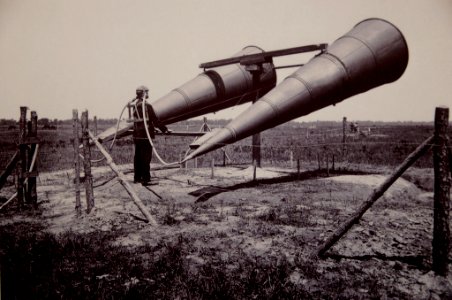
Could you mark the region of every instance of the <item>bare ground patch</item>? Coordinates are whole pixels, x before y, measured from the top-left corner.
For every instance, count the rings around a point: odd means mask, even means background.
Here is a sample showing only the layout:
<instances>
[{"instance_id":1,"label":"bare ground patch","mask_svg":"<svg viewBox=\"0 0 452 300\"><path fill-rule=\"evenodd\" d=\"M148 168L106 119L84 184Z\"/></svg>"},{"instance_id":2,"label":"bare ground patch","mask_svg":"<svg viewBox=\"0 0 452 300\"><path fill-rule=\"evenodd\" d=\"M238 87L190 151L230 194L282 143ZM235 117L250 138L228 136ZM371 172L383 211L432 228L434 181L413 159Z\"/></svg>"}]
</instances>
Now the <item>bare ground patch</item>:
<instances>
[{"instance_id":1,"label":"bare ground patch","mask_svg":"<svg viewBox=\"0 0 452 300\"><path fill-rule=\"evenodd\" d=\"M252 168L215 168L215 177L211 178L210 169L176 169L153 171L154 179L159 184L146 187L134 185L142 200L161 226L151 227L142 221L142 216L117 180L108 180L112 175L107 168L98 168L94 173L95 184L109 181L94 190L96 207L91 214L75 218L75 196L71 179L71 171L41 174L38 190L41 214L14 213L14 205L1 215L0 227L4 228L25 222L34 222L43 226L40 230L54 236L64 236L68 233L94 241L100 237L104 248L135 256L136 260L118 259L118 263L139 265L142 273L134 273L124 266L124 271L92 269L87 281L106 291L119 282L130 291L154 288L160 279L151 273L157 262L171 264L158 259L176 259L181 268L169 281L179 289L160 297L185 296L218 298L222 295L237 298L292 296L310 298L403 298L408 299L447 298L452 296L452 276L442 280L429 272L432 228L432 196L406 179L401 179L366 213L361 221L332 249L325 260L313 261L307 257L370 193L385 177L379 174L341 175L326 178L325 173L310 177L280 179L290 176L290 170L276 169L262 169L258 175L259 182L245 185L252 177ZM189 195L199 189L212 187L225 189L202 202L195 203L198 196ZM185 286L190 281L195 290ZM127 173L131 166L122 166ZM132 183L132 173L126 175Z\"/></svg>"}]
</instances>

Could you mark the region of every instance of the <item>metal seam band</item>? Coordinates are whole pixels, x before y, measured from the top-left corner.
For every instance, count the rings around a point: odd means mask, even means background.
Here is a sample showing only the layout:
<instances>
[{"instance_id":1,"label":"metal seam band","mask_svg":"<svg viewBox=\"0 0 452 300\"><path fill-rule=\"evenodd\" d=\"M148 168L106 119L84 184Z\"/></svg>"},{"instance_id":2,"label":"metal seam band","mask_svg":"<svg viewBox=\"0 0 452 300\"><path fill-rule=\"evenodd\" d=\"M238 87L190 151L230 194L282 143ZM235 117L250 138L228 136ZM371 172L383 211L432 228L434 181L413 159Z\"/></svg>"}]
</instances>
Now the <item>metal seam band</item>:
<instances>
[{"instance_id":1,"label":"metal seam band","mask_svg":"<svg viewBox=\"0 0 452 300\"><path fill-rule=\"evenodd\" d=\"M275 116L278 116L280 113L279 109L272 103L264 96L265 97L263 97L258 101L261 101L265 103L271 107L275 113Z\"/></svg>"},{"instance_id":2,"label":"metal seam band","mask_svg":"<svg viewBox=\"0 0 452 300\"><path fill-rule=\"evenodd\" d=\"M217 95L218 100L222 101L225 97L226 92L224 83L221 77L216 71L212 70L207 70L209 71L205 71L202 75L206 76L213 82Z\"/></svg>"},{"instance_id":3,"label":"metal seam band","mask_svg":"<svg viewBox=\"0 0 452 300\"><path fill-rule=\"evenodd\" d=\"M314 100L312 88L309 86L308 82L304 80L304 79L300 77L298 73L295 73L291 75L286 78L292 78L296 80L297 80L305 86L308 91L312 100L313 98Z\"/></svg>"},{"instance_id":4,"label":"metal seam band","mask_svg":"<svg viewBox=\"0 0 452 300\"><path fill-rule=\"evenodd\" d=\"M187 106L187 109L190 109L191 105L191 103L190 99L185 93L185 92L178 88L177 88L172 91L174 91L180 94L181 94L185 101Z\"/></svg>"},{"instance_id":5,"label":"metal seam band","mask_svg":"<svg viewBox=\"0 0 452 300\"><path fill-rule=\"evenodd\" d=\"M368 48L372 55L375 63L375 65L378 71L378 63L376 55L374 52L374 50L370 47L368 43L361 39L355 36L351 35L345 35L340 38L340 39L345 38L351 38L356 40L360 42Z\"/></svg>"}]
</instances>

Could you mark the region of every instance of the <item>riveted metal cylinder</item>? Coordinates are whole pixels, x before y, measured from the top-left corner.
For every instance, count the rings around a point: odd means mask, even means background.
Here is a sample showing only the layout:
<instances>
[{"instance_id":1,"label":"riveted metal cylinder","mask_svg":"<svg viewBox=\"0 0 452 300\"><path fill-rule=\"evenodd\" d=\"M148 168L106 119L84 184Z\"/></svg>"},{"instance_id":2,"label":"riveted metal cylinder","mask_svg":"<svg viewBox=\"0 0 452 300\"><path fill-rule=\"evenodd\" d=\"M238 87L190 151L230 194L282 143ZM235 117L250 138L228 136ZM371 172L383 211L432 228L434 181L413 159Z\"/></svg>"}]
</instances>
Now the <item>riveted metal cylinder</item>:
<instances>
[{"instance_id":1,"label":"riveted metal cylinder","mask_svg":"<svg viewBox=\"0 0 452 300\"><path fill-rule=\"evenodd\" d=\"M395 81L403 74L408 62L408 47L402 34L393 24L381 19L368 19L359 23L350 31L332 43L325 52L311 59L307 64L303 65L226 126L222 131L208 140L193 153L193 157L247 137L253 134L302 116L378 86Z\"/></svg>"},{"instance_id":2,"label":"riveted metal cylinder","mask_svg":"<svg viewBox=\"0 0 452 300\"><path fill-rule=\"evenodd\" d=\"M262 96L276 85L276 74L273 67L273 63L268 62L263 64L263 72L261 73L259 83L253 83L253 75L244 68L246 67L239 64L228 65L214 68L200 74L191 80L160 98L150 102L160 123L167 124L213 112L239 104L255 100ZM263 50L255 46L248 46L233 56L236 57L251 54L261 53Z\"/></svg>"}]
</instances>

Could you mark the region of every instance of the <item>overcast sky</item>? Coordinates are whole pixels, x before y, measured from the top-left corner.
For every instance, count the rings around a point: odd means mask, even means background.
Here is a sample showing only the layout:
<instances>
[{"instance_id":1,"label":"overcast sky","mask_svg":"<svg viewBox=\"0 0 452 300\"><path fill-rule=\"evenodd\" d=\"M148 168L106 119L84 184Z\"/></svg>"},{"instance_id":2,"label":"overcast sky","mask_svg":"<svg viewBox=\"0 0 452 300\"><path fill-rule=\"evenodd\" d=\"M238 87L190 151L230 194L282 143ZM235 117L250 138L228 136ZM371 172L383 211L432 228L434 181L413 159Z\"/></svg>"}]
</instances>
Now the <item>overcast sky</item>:
<instances>
[{"instance_id":1,"label":"overcast sky","mask_svg":"<svg viewBox=\"0 0 452 300\"><path fill-rule=\"evenodd\" d=\"M248 45L257 45L268 51L317 43L330 43L348 31L361 20L372 17L382 18L391 22L401 30L407 40L410 56L407 70L398 81L380 87L299 119L300 121L327 120L341 121L344 115L350 120L413 121L433 121L434 107L440 105L452 106L452 0L391 0L293 1L199 0L195 1L117 0L0 0L0 118L19 118L19 106L27 106L43 117L66 119L71 118L73 109L88 109L91 116L96 115L101 118L116 118L126 102L132 98L138 85L148 85L152 99L160 97L200 73L199 63L228 57ZM275 65L305 63L313 54L304 54L275 60ZM232 118L245 109L248 104L207 116L211 118ZM278 83L296 70L278 71Z\"/></svg>"}]
</instances>

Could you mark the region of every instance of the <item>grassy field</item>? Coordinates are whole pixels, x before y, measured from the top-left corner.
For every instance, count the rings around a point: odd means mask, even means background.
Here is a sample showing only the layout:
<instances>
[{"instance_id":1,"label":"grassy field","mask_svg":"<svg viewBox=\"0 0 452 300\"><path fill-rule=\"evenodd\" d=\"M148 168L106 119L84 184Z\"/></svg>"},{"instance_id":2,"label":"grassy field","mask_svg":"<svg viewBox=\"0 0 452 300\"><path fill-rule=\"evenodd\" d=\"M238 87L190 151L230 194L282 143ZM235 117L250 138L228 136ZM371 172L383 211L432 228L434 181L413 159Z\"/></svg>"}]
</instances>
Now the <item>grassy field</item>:
<instances>
[{"instance_id":1,"label":"grassy field","mask_svg":"<svg viewBox=\"0 0 452 300\"><path fill-rule=\"evenodd\" d=\"M350 133L347 127L345 149L343 144L342 123L338 122L327 122L299 123L291 122L266 131L262 133L262 158L264 166L290 166L292 156L292 165L296 165L297 158L302 162L320 162L324 168L327 157L332 165L333 155L335 162L359 163L392 166L397 165L424 140L433 133L433 126L429 124L380 123L362 122L361 129L364 134ZM70 122L65 122L57 126L57 130L39 130L38 134L41 141L38 162L40 171L50 171L68 169L73 168L72 126ZM194 138L188 137L157 136L156 147L163 159L169 162L177 161L184 155ZM0 170L4 169L7 163L17 147L18 137L18 130L8 130L5 125L0 131ZM247 164L251 162L251 138L247 138L225 148L232 164ZM131 163L133 159L133 142L130 136L116 142L111 152L114 160L117 164ZM202 125L201 121L190 121L174 124L169 127L174 130L199 131ZM213 153L198 159L198 166L209 166L213 156L217 164L223 164L223 151L218 150ZM431 167L431 156L427 155L416 164L420 167ZM99 132L115 124L113 120L106 122L101 122L98 128ZM210 127L221 127L226 121L215 121ZM100 158L101 154L94 149L92 154L93 159Z\"/></svg>"},{"instance_id":2,"label":"grassy field","mask_svg":"<svg viewBox=\"0 0 452 300\"><path fill-rule=\"evenodd\" d=\"M335 248L327 259L317 261L307 255L350 214L372 190L372 186L366 186L328 181L325 170L317 171L318 163L325 169L327 156L331 167L333 154L337 168L330 176L374 173L383 168L387 173L433 132L432 124L413 124L359 123L366 135L347 132L345 152L342 143L342 123L318 122L314 123L289 123L262 133L263 166L288 168L300 158L303 169L312 169L298 178L292 174L290 180L273 182L262 180L246 186L242 177L211 179L206 169L169 170L154 172L159 181L152 194L142 186L134 186L161 226L151 228L135 217L123 212L137 210L120 185L111 181L95 190L96 211L79 219L73 217L73 185L69 174L73 166L72 125L61 123L56 130L39 130L38 134L41 140L39 202L38 211L20 211L16 202L0 213L0 261L3 299L310 299L446 299L452 295L452 288L444 284L431 285L430 259L432 211L430 198L424 192L432 190L431 170L432 162L431 154L424 156L405 177L415 185L395 191L372 208L354 230ZM158 150L166 161L178 160L193 138L159 136L156 140ZM1 170L17 147L17 131L0 130ZM226 148L234 164L249 164L251 160L251 140L247 139ZM111 153L118 164L130 164L133 160L133 142L130 137L118 141ZM195 203L190 190L227 184L231 189L205 202ZM172 130L198 131L202 124L199 120L171 125ZM210 166L212 155L220 165L224 155L218 151L198 160L198 165ZM95 184L112 176L105 167L105 173L96 173ZM131 239L137 243L132 246L117 243ZM244 170L232 167L229 171L243 174ZM106 122L99 126L101 130L113 124ZM225 122L215 122L211 127L220 126ZM15 187L11 184L5 188L12 192ZM101 157L93 149L93 158ZM113 211L119 207L121 214Z\"/></svg>"}]
</instances>

